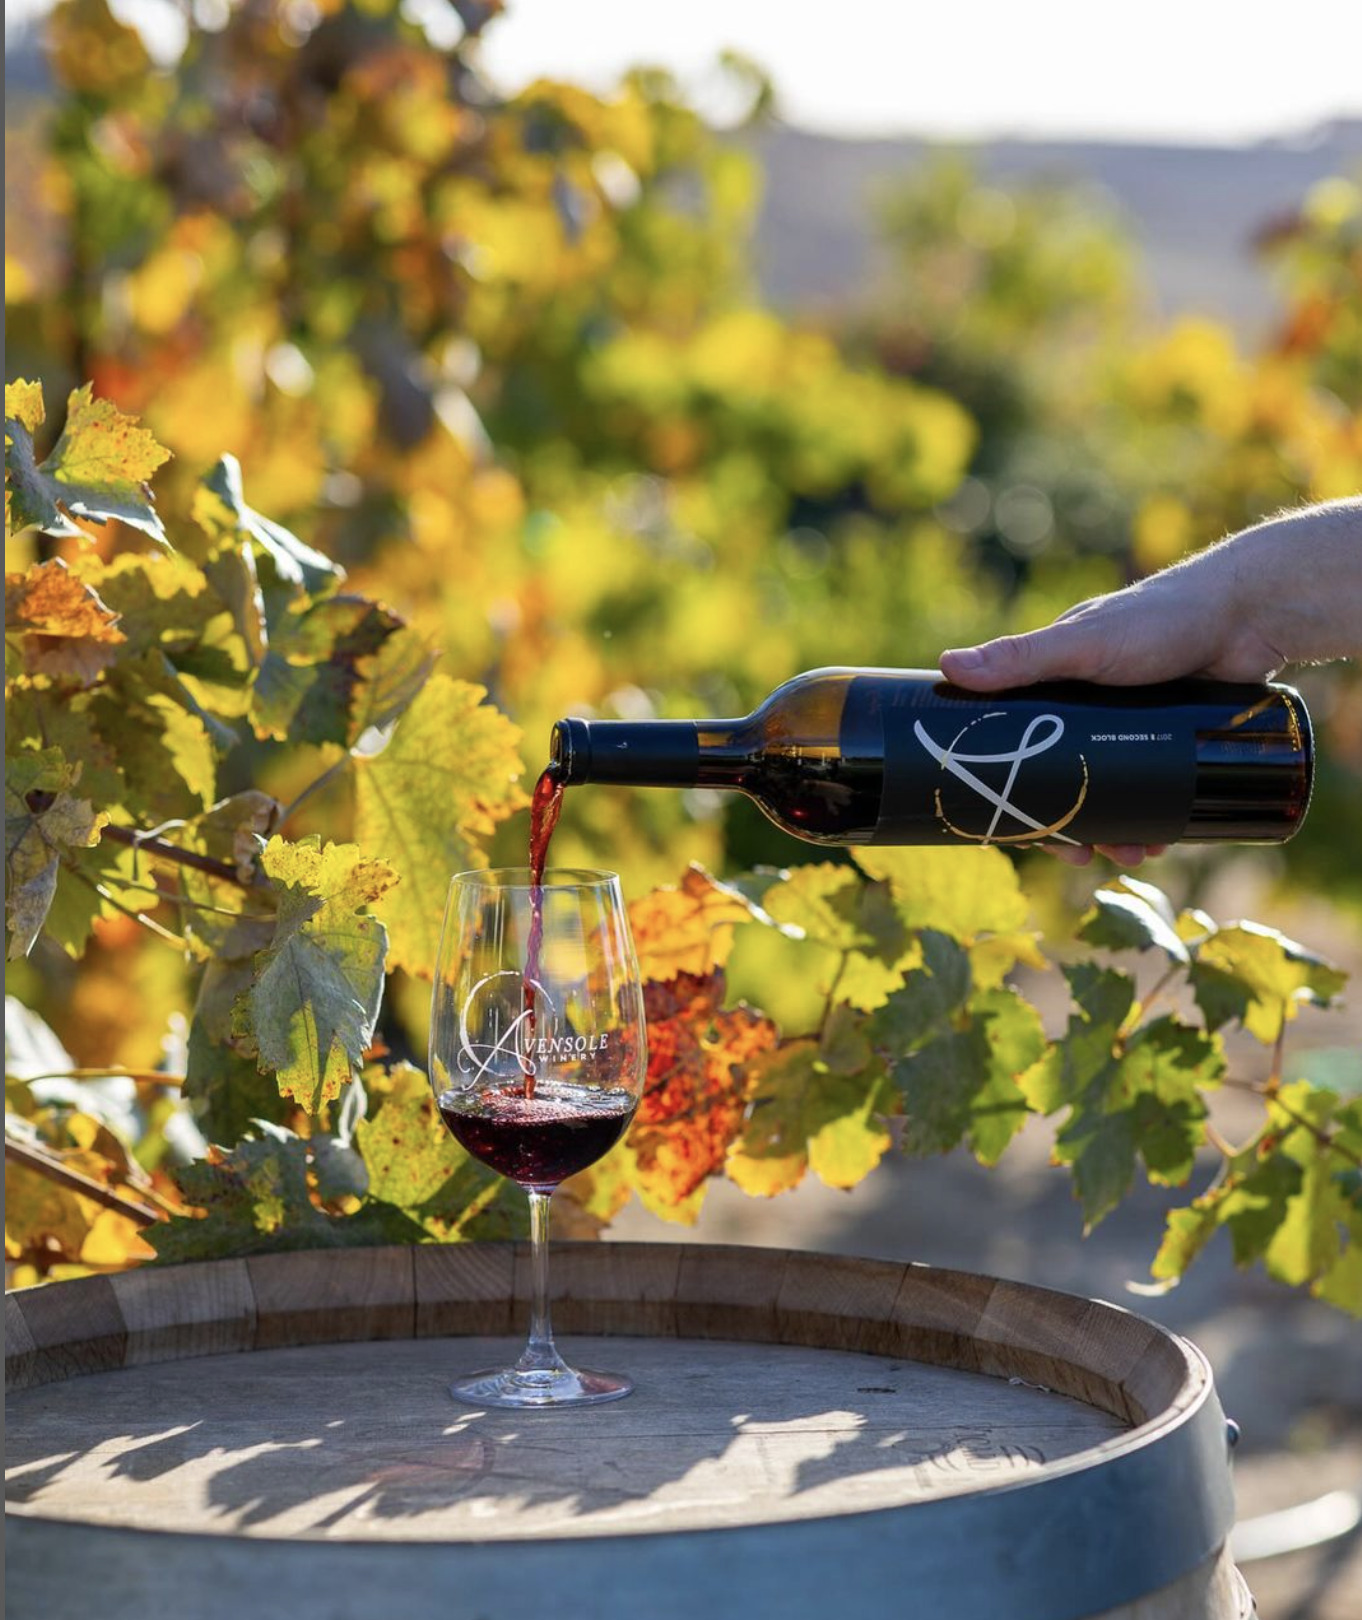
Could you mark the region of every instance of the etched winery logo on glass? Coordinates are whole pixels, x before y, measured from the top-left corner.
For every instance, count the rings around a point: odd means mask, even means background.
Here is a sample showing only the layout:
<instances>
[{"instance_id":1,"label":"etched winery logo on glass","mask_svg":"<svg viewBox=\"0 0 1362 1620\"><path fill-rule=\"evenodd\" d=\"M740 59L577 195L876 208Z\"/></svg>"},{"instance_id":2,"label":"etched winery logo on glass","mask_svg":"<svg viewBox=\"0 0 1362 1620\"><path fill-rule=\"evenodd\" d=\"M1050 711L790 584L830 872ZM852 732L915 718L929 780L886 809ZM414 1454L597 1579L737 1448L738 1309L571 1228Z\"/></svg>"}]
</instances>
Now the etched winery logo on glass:
<instances>
[{"instance_id":1,"label":"etched winery logo on glass","mask_svg":"<svg viewBox=\"0 0 1362 1620\"><path fill-rule=\"evenodd\" d=\"M564 1027L553 999L543 984L515 970L500 970L475 982L460 1009L457 1068L468 1084L499 1074L533 1076L563 1064L580 1064L609 1050L610 1031L579 1033Z\"/></svg>"},{"instance_id":2,"label":"etched winery logo on glass","mask_svg":"<svg viewBox=\"0 0 1362 1620\"><path fill-rule=\"evenodd\" d=\"M925 750L941 767L944 781L933 790L936 816L957 838L982 843L1024 843L1047 839L1068 843L1081 842L1063 832L1083 807L1089 784L1087 761L1080 751L1060 748L1066 726L1061 716L1048 712L1034 716L1019 730L1021 716L1001 710L986 712L959 728L947 742L934 737L920 718L914 722L914 733ZM1036 769L1031 762L1044 758L1044 765Z\"/></svg>"}]
</instances>

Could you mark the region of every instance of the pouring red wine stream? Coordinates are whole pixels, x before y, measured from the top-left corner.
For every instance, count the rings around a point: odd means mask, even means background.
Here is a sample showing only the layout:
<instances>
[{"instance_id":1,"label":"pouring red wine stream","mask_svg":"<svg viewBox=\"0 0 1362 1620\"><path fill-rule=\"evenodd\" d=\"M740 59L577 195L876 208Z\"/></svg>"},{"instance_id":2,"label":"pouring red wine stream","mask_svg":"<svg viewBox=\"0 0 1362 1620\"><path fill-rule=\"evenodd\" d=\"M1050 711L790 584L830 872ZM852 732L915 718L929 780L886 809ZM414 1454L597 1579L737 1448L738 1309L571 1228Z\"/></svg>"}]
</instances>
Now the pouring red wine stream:
<instances>
[{"instance_id":1,"label":"pouring red wine stream","mask_svg":"<svg viewBox=\"0 0 1362 1620\"><path fill-rule=\"evenodd\" d=\"M532 799L529 846L529 865L531 881L531 916L523 984L523 1002L527 1032L526 1053L531 1049L536 1027L535 984L539 977L544 928L542 882L550 842L560 814L566 785L565 775L556 763L550 763L537 780ZM524 1094L527 1100L534 1097L536 1076L529 1056L522 1056L521 1063L524 1074Z\"/></svg>"}]
</instances>

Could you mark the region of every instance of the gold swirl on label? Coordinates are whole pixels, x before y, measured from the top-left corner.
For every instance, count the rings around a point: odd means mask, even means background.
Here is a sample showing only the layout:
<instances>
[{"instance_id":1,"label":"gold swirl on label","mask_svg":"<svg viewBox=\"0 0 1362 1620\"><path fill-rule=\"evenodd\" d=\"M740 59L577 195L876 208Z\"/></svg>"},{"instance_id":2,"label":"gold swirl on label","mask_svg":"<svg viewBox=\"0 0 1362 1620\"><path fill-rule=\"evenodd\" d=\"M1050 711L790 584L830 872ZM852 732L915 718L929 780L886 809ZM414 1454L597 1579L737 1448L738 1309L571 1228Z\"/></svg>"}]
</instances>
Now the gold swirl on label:
<instances>
[{"instance_id":1,"label":"gold swirl on label","mask_svg":"<svg viewBox=\"0 0 1362 1620\"><path fill-rule=\"evenodd\" d=\"M1049 822L1041 821L1015 803L1012 797L1023 763L1048 752L1061 740L1066 726L1061 716L1047 712L1032 717L1014 748L997 752L963 752L960 745L973 726L1009 717L1006 711L990 711L971 720L944 746L931 737L920 720L914 722L914 732L922 746L938 764L993 808L991 820L983 833L971 832L954 824L946 813L940 786L934 792L935 810L941 823L959 839L984 844L1025 844L1050 839L1067 843L1079 843L1063 831L1076 818L1085 801L1090 783L1086 758L1080 753L1074 756L1083 776L1074 803L1064 814ZM1001 788L995 788L968 767L977 765L1008 766L1008 772ZM1004 815L1028 829L1018 833L1000 833L998 829Z\"/></svg>"}]
</instances>

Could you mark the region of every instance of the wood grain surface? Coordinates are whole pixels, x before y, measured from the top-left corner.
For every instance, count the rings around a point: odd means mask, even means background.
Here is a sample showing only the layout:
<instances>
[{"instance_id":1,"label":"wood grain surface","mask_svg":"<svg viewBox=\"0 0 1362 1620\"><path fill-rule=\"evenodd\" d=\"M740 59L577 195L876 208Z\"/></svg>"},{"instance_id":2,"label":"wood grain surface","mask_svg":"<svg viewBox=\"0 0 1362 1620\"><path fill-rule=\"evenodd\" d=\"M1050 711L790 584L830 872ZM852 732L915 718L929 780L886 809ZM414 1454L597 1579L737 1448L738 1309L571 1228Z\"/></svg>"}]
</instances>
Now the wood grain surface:
<instances>
[{"instance_id":1,"label":"wood grain surface","mask_svg":"<svg viewBox=\"0 0 1362 1620\"><path fill-rule=\"evenodd\" d=\"M959 1596L959 1615L993 1617L1026 1591L1027 1620L1237 1620L1249 1611L1222 1542L1231 1518L1222 1420L1203 1358L1178 1337L1117 1307L1022 1285L908 1264L722 1246L555 1244L551 1269L555 1329L570 1361L633 1376L630 1399L588 1411L484 1412L455 1404L446 1389L453 1376L514 1360L527 1319L529 1252L522 1244L284 1254L86 1279L7 1295L7 1511L20 1595L51 1619L84 1613L83 1562L100 1559L103 1620L148 1613L219 1548L243 1594L258 1599L321 1578L339 1615L369 1613L392 1549L418 1615L541 1614L543 1592L590 1594L584 1615L700 1613L707 1585L745 1603L744 1615L816 1616L847 1597L865 1614L893 1613L900 1578L928 1579ZM467 1583L453 1608L440 1550L458 1546ZM617 1582L602 1609L595 1547ZM114 1568L126 1570L127 1604L115 1596ZM200 1590L201 1620L217 1614Z\"/></svg>"}]
</instances>

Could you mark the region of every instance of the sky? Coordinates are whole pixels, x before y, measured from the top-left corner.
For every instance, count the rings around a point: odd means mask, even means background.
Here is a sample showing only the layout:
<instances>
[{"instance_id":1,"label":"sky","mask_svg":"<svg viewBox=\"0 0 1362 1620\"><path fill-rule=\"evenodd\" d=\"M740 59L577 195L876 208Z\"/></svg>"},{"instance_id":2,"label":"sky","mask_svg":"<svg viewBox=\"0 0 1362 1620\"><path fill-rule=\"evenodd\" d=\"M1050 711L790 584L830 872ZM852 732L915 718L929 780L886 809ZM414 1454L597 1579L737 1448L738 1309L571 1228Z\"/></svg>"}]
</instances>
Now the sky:
<instances>
[{"instance_id":1,"label":"sky","mask_svg":"<svg viewBox=\"0 0 1362 1620\"><path fill-rule=\"evenodd\" d=\"M511 91L539 76L560 77L607 89L628 66L645 62L670 67L703 105L715 94L717 53L734 48L764 66L775 82L780 112L788 122L829 133L914 134L960 139L1005 135L1217 143L1300 136L1338 116L1362 117L1362 5L1356 0L1297 0L1271 5L1232 0L814 0L507 0L507 14L490 25L481 48L484 65L503 88ZM112 0L118 15L156 29L176 26L174 0ZM405 0L412 10L450 28L450 0ZM46 9L51 0L10 0L6 26Z\"/></svg>"},{"instance_id":2,"label":"sky","mask_svg":"<svg viewBox=\"0 0 1362 1620\"><path fill-rule=\"evenodd\" d=\"M507 15L488 29L482 57L497 79L512 89L541 74L607 86L629 64L650 60L670 66L686 80L698 81L721 48L737 48L771 73L786 121L823 131L863 134L917 133L962 138L1007 134L1233 142L1305 131L1333 117L1362 114L1362 7L1357 0L1305 0L1256 5L1238 0L828 0L509 0Z\"/></svg>"}]
</instances>

